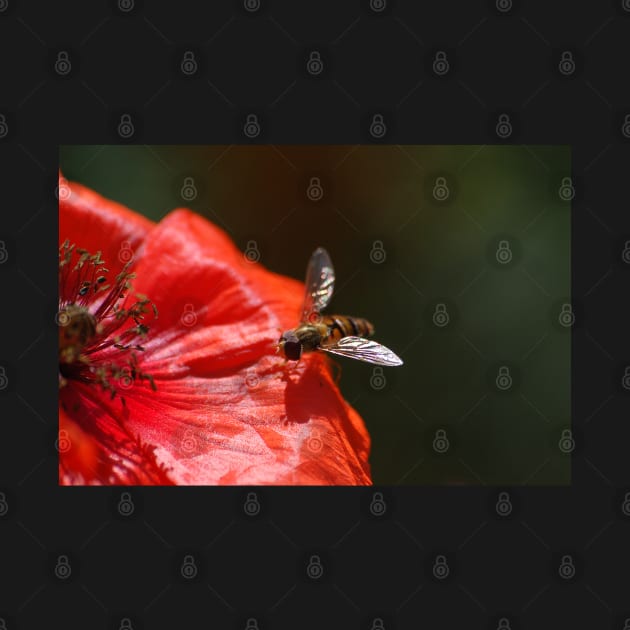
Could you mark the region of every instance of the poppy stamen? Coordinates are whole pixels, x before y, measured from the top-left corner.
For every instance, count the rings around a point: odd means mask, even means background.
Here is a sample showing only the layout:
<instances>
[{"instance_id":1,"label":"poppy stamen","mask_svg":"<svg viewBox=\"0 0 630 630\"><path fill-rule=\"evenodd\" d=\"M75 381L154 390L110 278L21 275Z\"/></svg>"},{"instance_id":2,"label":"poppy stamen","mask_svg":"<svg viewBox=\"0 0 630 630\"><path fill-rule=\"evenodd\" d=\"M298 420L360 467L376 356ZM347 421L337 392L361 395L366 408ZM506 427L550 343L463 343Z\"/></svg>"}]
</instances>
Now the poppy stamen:
<instances>
[{"instance_id":1,"label":"poppy stamen","mask_svg":"<svg viewBox=\"0 0 630 630\"><path fill-rule=\"evenodd\" d=\"M114 397L118 391L115 382L125 389L137 382L148 381L152 389L156 389L153 378L140 370L137 352L142 352L145 348L138 342L147 336L149 329L143 321L150 311L157 318L157 310L151 301L143 295L136 295L136 301L128 305L124 302L132 288L130 281L136 276L128 271L130 263L126 264L110 286L107 282L107 272L100 251L93 255L86 250L76 248L67 239L59 249L59 309L57 319L59 323L59 352L60 388L66 386L72 379L86 383L99 385Z\"/></svg>"}]
</instances>

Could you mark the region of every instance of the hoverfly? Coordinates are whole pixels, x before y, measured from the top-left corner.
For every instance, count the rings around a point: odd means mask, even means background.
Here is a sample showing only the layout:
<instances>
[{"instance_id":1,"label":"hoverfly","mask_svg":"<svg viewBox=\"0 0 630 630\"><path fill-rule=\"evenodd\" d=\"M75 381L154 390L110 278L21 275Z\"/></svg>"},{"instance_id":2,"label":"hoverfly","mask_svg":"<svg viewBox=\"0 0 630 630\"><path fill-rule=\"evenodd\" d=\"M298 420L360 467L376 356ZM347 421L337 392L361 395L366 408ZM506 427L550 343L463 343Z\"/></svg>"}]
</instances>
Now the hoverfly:
<instances>
[{"instance_id":1,"label":"hoverfly","mask_svg":"<svg viewBox=\"0 0 630 630\"><path fill-rule=\"evenodd\" d=\"M307 267L305 296L301 319L299 326L282 334L276 349L288 360L299 360L302 353L319 350L379 365L392 366L402 365L403 361L387 347L366 338L374 333L374 326L367 319L343 315L325 315L320 312L328 305L333 293L335 274L330 257L326 250L320 247L315 250L311 257Z\"/></svg>"}]
</instances>

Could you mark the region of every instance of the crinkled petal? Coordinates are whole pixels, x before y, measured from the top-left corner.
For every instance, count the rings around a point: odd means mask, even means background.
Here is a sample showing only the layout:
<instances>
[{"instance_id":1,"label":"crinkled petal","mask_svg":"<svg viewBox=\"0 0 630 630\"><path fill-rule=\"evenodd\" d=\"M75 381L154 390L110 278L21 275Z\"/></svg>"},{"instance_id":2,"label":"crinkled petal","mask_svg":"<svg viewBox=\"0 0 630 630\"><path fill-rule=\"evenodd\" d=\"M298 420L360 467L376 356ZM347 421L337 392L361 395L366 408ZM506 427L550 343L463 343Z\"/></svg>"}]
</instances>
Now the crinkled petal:
<instances>
[{"instance_id":1,"label":"crinkled petal","mask_svg":"<svg viewBox=\"0 0 630 630\"><path fill-rule=\"evenodd\" d=\"M169 476L179 484L262 484L353 485L370 483L368 466L369 438L361 419L344 401L333 383L324 357L314 356L286 376L267 360L234 373L211 377L190 376L186 379L156 380L159 396L139 390L126 398L129 413L126 425L146 442L157 446L155 453L159 461L169 469Z\"/></svg>"}]
</instances>

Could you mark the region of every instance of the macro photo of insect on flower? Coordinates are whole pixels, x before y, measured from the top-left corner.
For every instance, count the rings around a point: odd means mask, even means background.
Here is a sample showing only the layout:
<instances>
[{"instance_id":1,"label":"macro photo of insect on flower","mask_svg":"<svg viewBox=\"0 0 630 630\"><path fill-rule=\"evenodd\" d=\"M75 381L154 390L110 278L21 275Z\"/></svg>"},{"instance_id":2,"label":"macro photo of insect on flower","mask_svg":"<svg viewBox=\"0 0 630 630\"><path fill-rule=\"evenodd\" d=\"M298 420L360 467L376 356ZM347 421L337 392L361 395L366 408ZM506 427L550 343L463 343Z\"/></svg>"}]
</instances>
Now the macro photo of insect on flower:
<instances>
[{"instance_id":1,"label":"macro photo of insect on flower","mask_svg":"<svg viewBox=\"0 0 630 630\"><path fill-rule=\"evenodd\" d=\"M60 485L564 485L570 483L574 442L570 419L571 330L577 318L571 307L570 214L574 192L568 146L263 145L179 146L61 146L59 178L59 433L57 443Z\"/></svg>"}]
</instances>

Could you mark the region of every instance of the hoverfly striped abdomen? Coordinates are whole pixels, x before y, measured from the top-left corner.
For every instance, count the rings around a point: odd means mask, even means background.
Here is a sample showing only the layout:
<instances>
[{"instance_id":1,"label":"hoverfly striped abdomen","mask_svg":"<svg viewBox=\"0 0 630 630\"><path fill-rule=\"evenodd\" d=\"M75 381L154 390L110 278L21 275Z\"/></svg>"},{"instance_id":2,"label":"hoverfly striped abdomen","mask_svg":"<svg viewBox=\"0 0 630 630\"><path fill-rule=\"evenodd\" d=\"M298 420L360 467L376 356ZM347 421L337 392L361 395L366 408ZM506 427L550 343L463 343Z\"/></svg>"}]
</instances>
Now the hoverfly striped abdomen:
<instances>
[{"instance_id":1,"label":"hoverfly striped abdomen","mask_svg":"<svg viewBox=\"0 0 630 630\"><path fill-rule=\"evenodd\" d=\"M323 315L322 322L328 327L329 333L326 341L330 343L338 341L342 338L349 336L370 337L374 332L374 326L366 319L357 317L342 315Z\"/></svg>"}]
</instances>

